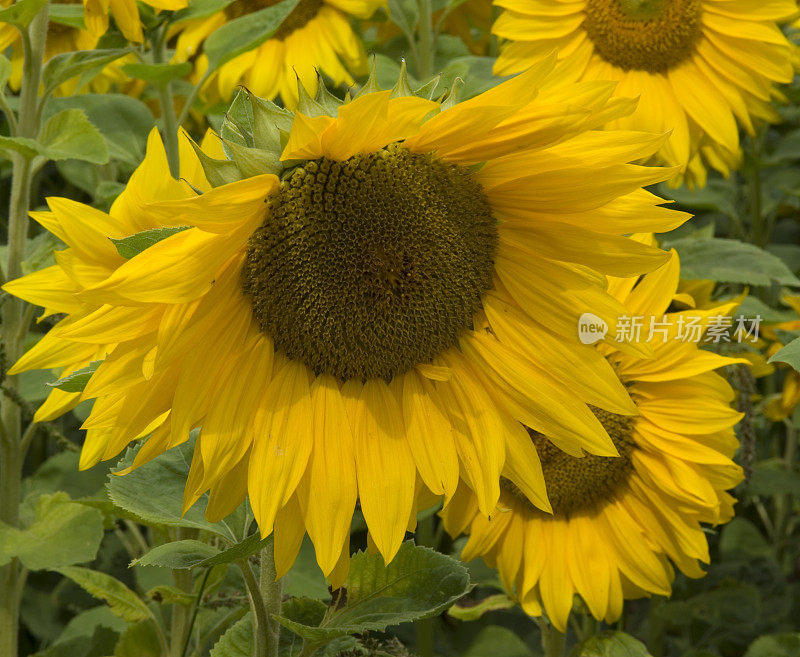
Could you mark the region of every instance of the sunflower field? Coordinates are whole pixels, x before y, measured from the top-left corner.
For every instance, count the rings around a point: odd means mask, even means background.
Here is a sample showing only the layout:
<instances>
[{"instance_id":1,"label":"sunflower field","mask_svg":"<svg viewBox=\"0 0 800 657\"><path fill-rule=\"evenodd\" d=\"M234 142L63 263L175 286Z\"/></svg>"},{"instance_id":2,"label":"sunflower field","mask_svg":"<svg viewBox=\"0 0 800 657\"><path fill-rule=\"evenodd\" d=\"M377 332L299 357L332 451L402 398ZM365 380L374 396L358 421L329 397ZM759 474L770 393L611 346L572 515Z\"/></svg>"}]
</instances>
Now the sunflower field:
<instances>
[{"instance_id":1,"label":"sunflower field","mask_svg":"<svg viewBox=\"0 0 800 657\"><path fill-rule=\"evenodd\" d=\"M800 657L800 5L792 0L0 0L0 657Z\"/></svg>"}]
</instances>

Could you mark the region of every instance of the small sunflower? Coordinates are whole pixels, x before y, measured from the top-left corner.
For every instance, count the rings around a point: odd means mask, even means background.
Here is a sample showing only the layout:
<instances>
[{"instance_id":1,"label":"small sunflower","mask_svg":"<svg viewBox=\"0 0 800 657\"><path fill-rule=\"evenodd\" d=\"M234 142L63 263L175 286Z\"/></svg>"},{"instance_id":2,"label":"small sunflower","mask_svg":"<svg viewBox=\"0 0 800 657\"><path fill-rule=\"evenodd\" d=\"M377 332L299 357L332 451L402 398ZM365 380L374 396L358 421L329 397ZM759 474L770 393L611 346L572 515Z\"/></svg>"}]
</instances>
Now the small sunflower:
<instances>
[{"instance_id":1,"label":"small sunflower","mask_svg":"<svg viewBox=\"0 0 800 657\"><path fill-rule=\"evenodd\" d=\"M555 449L542 433L528 432L540 455L552 516L533 506L512 481L504 483L500 504L490 520L478 513L474 495L465 487L460 488L452 503L442 512L447 531L455 536L467 530L470 536L461 556L465 561L480 557L499 570L504 586L514 594L526 612L537 617L545 611L555 627L564 632L575 594L579 595L595 618L614 623L620 616L624 600L652 594L669 595L674 574L670 560L686 575L697 578L704 574L697 562L709 562L707 542L700 523L722 524L732 517L734 499L725 491L742 481L741 469L730 460L738 445L733 429L741 414L729 408L734 390L713 369L739 361L699 349L696 343L676 340L681 318L700 317L706 325L712 316L731 314L739 301L724 303L710 309L668 313L678 284L679 264L675 253L664 268L643 277L611 280L610 292L627 306L630 314L670 325L668 335L655 334L654 359L633 358L604 343L600 348L635 402L640 414L634 418L594 409L619 451L619 457L588 456L577 458Z\"/></svg>"},{"instance_id":2,"label":"small sunflower","mask_svg":"<svg viewBox=\"0 0 800 657\"><path fill-rule=\"evenodd\" d=\"M785 375L780 393L768 399L764 411L766 416L773 421L781 421L791 417L800 402L800 374L793 368L781 363L779 367L787 370ZM766 325L762 333L765 340L770 341L766 349L765 358L772 356L785 345L778 331L800 331L800 296L788 295L783 297L783 302L787 305L798 315L798 319ZM753 372L753 376L757 377L772 374L775 370L775 366L767 364L763 369Z\"/></svg>"},{"instance_id":3,"label":"small sunflower","mask_svg":"<svg viewBox=\"0 0 800 657\"><path fill-rule=\"evenodd\" d=\"M273 99L279 96L287 107L296 107L298 101L297 80L301 80L309 94L316 95L318 71L329 77L335 85L355 85L353 75L365 75L368 70L363 44L351 26L351 17L368 19L376 9L385 5L386 0L301 0L293 12L286 18L274 36L256 48L237 57L223 65L211 78L206 86L205 93L213 100L229 101L237 85L242 84L258 96ZM200 51L200 43L215 30L229 21L276 4L278 0L234 0L222 10L208 17L189 21L183 25L177 40L175 57L179 60L188 60ZM200 77L208 65L206 55L200 55L195 76Z\"/></svg>"},{"instance_id":4,"label":"small sunflower","mask_svg":"<svg viewBox=\"0 0 800 657\"><path fill-rule=\"evenodd\" d=\"M82 394L54 390L37 413L36 420L52 419L85 399L95 399L80 462L83 469L114 456L133 440L148 437L138 454L137 465L188 439L190 430L200 428L186 490L187 506L210 489L209 517L221 518L248 497L263 535L275 530L281 562L290 564L305 526L326 575L341 558L357 498L375 544L387 561L394 556L415 513L415 496L422 487L451 499L462 473L487 515L499 501L501 473L548 510L537 454L520 421L572 454L615 455L617 448L587 404L621 415L637 412L608 362L577 338L578 317L588 308L614 326L624 307L606 293L603 273L630 275L660 267L668 254L620 236L634 229L669 230L687 219L641 188L671 175L673 170L627 164L658 150L665 136L594 129L633 107L629 100L611 99L612 84L593 82L539 91L556 64L554 58L462 104L442 103L403 93L404 79L394 91L370 91L342 105L323 89L317 99L300 99L307 112L294 114L251 96L252 132L239 125L243 142L224 141L231 157L181 141L181 181L171 179L157 132L151 136L145 160L107 214L65 198L48 198L49 210L32 216L69 246L56 254L57 265L6 284L4 290L65 317L13 366L12 372L61 367L67 374L101 359ZM164 227L173 233L127 260L110 241Z\"/></svg>"},{"instance_id":5,"label":"small sunflower","mask_svg":"<svg viewBox=\"0 0 800 657\"><path fill-rule=\"evenodd\" d=\"M616 94L641 97L636 113L615 123L615 127L657 131L672 130L672 136L659 152L660 160L670 165L688 166L684 175L689 183L704 185L707 165L726 175L740 160L738 122L751 135L755 118L777 123L779 117L769 102L779 95L773 85L793 80L797 48L787 40L776 23L790 18L799 12L795 0L778 0L766 3L755 0L496 0L495 4L506 10L494 24L494 33L509 40L494 68L497 75L518 72L556 48L565 65L563 74L566 80L619 80ZM680 183L680 175L672 183Z\"/></svg>"}]
</instances>

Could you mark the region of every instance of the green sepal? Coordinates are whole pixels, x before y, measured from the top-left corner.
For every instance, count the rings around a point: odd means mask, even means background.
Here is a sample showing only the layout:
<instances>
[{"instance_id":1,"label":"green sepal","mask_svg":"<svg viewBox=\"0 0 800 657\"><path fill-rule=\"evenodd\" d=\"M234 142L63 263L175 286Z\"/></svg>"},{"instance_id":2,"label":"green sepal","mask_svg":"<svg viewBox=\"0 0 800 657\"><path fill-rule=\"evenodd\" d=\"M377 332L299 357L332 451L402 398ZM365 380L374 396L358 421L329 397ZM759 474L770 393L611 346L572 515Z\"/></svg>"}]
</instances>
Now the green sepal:
<instances>
[{"instance_id":1,"label":"green sepal","mask_svg":"<svg viewBox=\"0 0 800 657\"><path fill-rule=\"evenodd\" d=\"M405 59L402 59L400 71L397 82L392 90L391 98L414 96L415 94L409 82L406 63Z\"/></svg>"},{"instance_id":2,"label":"green sepal","mask_svg":"<svg viewBox=\"0 0 800 657\"><path fill-rule=\"evenodd\" d=\"M255 95L248 92L251 105L253 120L252 124L253 130L253 141L256 148L268 150L275 152L279 155L283 150L292 126L294 116L292 112L279 107L270 101L262 99Z\"/></svg>"},{"instance_id":3,"label":"green sepal","mask_svg":"<svg viewBox=\"0 0 800 657\"><path fill-rule=\"evenodd\" d=\"M415 95L425 98L432 101L439 84L442 75L436 75L415 91Z\"/></svg>"},{"instance_id":4,"label":"green sepal","mask_svg":"<svg viewBox=\"0 0 800 657\"><path fill-rule=\"evenodd\" d=\"M441 100L441 110L443 111L456 105L459 101L460 93L464 86L464 82L462 78L456 77L453 81L451 88L445 93Z\"/></svg>"},{"instance_id":5,"label":"green sepal","mask_svg":"<svg viewBox=\"0 0 800 657\"><path fill-rule=\"evenodd\" d=\"M356 94L355 93L354 99L370 93L380 92L382 89L377 80L377 58L373 57L372 59L369 76L366 82Z\"/></svg>"},{"instance_id":6,"label":"green sepal","mask_svg":"<svg viewBox=\"0 0 800 657\"><path fill-rule=\"evenodd\" d=\"M341 100L330 92L325 84L323 76L318 71L317 75L318 81L318 89L315 99L318 104L325 108L328 114L333 117L337 116L339 107L344 103Z\"/></svg>"},{"instance_id":7,"label":"green sepal","mask_svg":"<svg viewBox=\"0 0 800 657\"><path fill-rule=\"evenodd\" d=\"M267 150L242 146L234 142L223 140L224 143L230 151L233 157L233 161L236 165L244 178L252 177L268 173L278 175L282 169L282 165L278 156Z\"/></svg>"},{"instance_id":8,"label":"green sepal","mask_svg":"<svg viewBox=\"0 0 800 657\"><path fill-rule=\"evenodd\" d=\"M298 94L299 99L297 107L297 112L309 117L329 116L331 115L326 108L310 96L298 76L297 80Z\"/></svg>"},{"instance_id":9,"label":"green sepal","mask_svg":"<svg viewBox=\"0 0 800 657\"><path fill-rule=\"evenodd\" d=\"M192 140L189 141L199 159L204 171L206 177L212 187L216 187L220 186L241 180L242 176L238 167L232 160L218 160L210 157Z\"/></svg>"}]
</instances>

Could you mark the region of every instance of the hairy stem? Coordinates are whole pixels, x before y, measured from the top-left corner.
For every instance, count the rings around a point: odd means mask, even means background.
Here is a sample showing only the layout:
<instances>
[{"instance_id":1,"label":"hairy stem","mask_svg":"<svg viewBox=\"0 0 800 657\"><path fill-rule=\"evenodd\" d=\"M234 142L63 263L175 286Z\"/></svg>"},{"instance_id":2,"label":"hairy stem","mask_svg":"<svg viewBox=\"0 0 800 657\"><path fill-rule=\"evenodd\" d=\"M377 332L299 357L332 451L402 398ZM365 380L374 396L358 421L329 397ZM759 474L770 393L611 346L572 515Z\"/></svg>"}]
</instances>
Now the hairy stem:
<instances>
[{"instance_id":1,"label":"hairy stem","mask_svg":"<svg viewBox=\"0 0 800 657\"><path fill-rule=\"evenodd\" d=\"M13 400L18 394L18 377L10 376L3 383L9 394L2 397L0 415L0 520L11 526L18 526L22 470L24 457L21 407ZM39 131L38 118L39 90L48 22L49 5L45 4L22 34L24 57L22 82L18 117L16 123L18 136L35 139ZM8 249L4 272L9 281L21 276L28 228L32 172L31 161L15 153L12 159L12 177L8 229ZM14 560L0 569L0 656L15 657L18 653L18 630L21 583L24 577L18 562ZM22 352L25 334L26 304L20 300L9 297L3 301L2 316L3 376L6 367L17 360Z\"/></svg>"}]
</instances>

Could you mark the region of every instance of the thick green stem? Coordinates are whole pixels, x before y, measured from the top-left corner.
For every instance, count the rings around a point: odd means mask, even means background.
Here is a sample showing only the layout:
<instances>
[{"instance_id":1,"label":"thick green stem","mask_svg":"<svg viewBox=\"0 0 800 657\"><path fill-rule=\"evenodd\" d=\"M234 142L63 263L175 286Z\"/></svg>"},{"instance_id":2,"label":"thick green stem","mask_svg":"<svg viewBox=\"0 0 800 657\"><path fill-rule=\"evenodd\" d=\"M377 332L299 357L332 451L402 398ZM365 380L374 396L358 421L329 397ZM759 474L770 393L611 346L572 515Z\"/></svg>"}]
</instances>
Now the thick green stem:
<instances>
[{"instance_id":1,"label":"thick green stem","mask_svg":"<svg viewBox=\"0 0 800 657\"><path fill-rule=\"evenodd\" d=\"M190 610L183 606L184 605L172 605L172 612L170 632L170 655L174 657L181 657L184 653L184 647L188 639ZM173 580L175 586L179 591L192 592L193 580L190 570L173 570Z\"/></svg>"},{"instance_id":2,"label":"thick green stem","mask_svg":"<svg viewBox=\"0 0 800 657\"><path fill-rule=\"evenodd\" d=\"M432 23L431 0L418 0L419 8L419 25L417 50L417 78L424 81L432 75L434 66L435 44L435 40Z\"/></svg>"},{"instance_id":3,"label":"thick green stem","mask_svg":"<svg viewBox=\"0 0 800 657\"><path fill-rule=\"evenodd\" d=\"M421 657L433 657L434 653L435 635L434 618L428 618L415 622L415 642L416 653ZM430 516L419 521L415 532L417 545L435 548L435 524L434 516Z\"/></svg>"},{"instance_id":4,"label":"thick green stem","mask_svg":"<svg viewBox=\"0 0 800 657\"><path fill-rule=\"evenodd\" d=\"M274 556L274 541L270 541L261 553L260 588L267 615L266 638L266 657L277 657L280 632L280 625L272 619L272 615L280 615L282 604L282 581L277 578Z\"/></svg>"},{"instance_id":5,"label":"thick green stem","mask_svg":"<svg viewBox=\"0 0 800 657\"><path fill-rule=\"evenodd\" d=\"M163 125L163 140L171 175L178 180L180 174L178 129L178 122L175 110L172 90L171 81L160 86L158 92L159 103ZM153 49L153 59L155 63L165 63L167 51L166 44L166 26L162 26Z\"/></svg>"},{"instance_id":6,"label":"thick green stem","mask_svg":"<svg viewBox=\"0 0 800 657\"><path fill-rule=\"evenodd\" d=\"M540 625L542 637L542 646L545 657L563 657L566 638L566 634L558 630L553 626L542 621Z\"/></svg>"},{"instance_id":7,"label":"thick green stem","mask_svg":"<svg viewBox=\"0 0 800 657\"><path fill-rule=\"evenodd\" d=\"M261 567L260 576L258 581L247 559L236 561L242 571L247 588L255 621L254 625L255 635L255 650L254 657L277 657L278 653L279 631L280 626L271 618L271 614L280 615L282 600L282 582L276 579L276 572L274 560L274 542L270 541L261 554Z\"/></svg>"},{"instance_id":8,"label":"thick green stem","mask_svg":"<svg viewBox=\"0 0 800 657\"><path fill-rule=\"evenodd\" d=\"M21 408L8 396L2 396L0 414L0 520L11 526L18 526L22 470L24 455L22 443L22 425ZM22 35L24 54L23 74L17 123L17 136L35 139L38 134L38 98L48 21L49 4L45 4ZM32 173L31 162L16 153L12 159L12 177L8 229L8 250L4 273L9 281L21 276L28 228ZM24 573L15 559L0 569L0 656L16 657L18 650L18 632L19 604ZM2 306L2 336L5 365L16 361L22 353L26 331L26 303L8 296ZM13 397L18 388L17 376L9 376L3 383Z\"/></svg>"}]
</instances>

